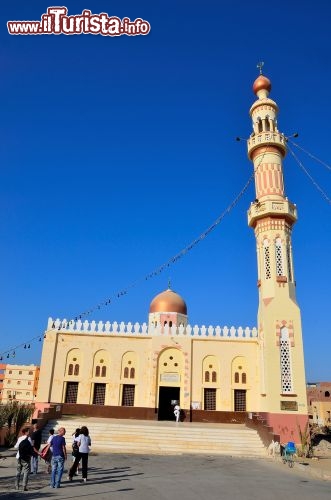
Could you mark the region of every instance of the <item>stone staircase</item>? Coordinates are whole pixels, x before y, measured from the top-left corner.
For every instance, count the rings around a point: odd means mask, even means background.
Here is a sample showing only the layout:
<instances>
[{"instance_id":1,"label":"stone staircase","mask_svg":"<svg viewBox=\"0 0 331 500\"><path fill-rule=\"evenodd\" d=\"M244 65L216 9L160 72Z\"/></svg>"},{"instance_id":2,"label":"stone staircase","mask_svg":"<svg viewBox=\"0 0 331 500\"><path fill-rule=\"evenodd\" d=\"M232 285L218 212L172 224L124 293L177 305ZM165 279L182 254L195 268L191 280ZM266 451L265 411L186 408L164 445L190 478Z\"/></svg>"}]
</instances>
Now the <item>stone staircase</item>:
<instances>
[{"instance_id":1,"label":"stone staircase","mask_svg":"<svg viewBox=\"0 0 331 500\"><path fill-rule=\"evenodd\" d=\"M68 417L60 420L49 420L43 431L43 442L47 440L49 428L57 429L62 426L66 428L67 450L71 450L71 437L75 429L84 425L88 427L92 442L92 452L155 454L201 454L216 455L214 454L247 457L259 457L266 456L266 450L257 432L247 428L242 424L220 424L186 423L147 421Z\"/></svg>"}]
</instances>

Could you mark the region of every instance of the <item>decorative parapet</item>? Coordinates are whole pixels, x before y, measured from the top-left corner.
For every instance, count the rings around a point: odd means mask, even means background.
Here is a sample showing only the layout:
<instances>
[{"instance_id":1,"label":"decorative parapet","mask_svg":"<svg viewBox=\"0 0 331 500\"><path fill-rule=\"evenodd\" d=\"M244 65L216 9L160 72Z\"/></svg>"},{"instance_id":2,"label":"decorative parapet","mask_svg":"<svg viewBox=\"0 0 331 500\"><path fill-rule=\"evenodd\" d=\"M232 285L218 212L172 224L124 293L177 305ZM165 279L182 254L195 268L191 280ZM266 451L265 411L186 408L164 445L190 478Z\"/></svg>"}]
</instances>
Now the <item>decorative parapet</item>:
<instances>
[{"instance_id":1,"label":"decorative parapet","mask_svg":"<svg viewBox=\"0 0 331 500\"><path fill-rule=\"evenodd\" d=\"M145 323L120 323L116 322L111 323L108 321L105 323L101 321L81 321L53 319L49 318L47 327L47 331L56 331L64 333L101 334L115 336L150 336L189 337L209 339L221 339L225 340L232 339L237 340L256 340L258 336L257 328L243 328L212 326L207 327L203 325L200 327L196 325L192 327L191 325L175 327L163 326L165 327L151 325L150 327Z\"/></svg>"},{"instance_id":2,"label":"decorative parapet","mask_svg":"<svg viewBox=\"0 0 331 500\"><path fill-rule=\"evenodd\" d=\"M292 223L297 220L297 212L296 205L292 204L286 197L285 199L276 201L270 200L264 200L260 202L255 202L251 203L250 207L247 213L248 215L248 222L249 226L254 226L257 220L263 218L270 216L276 217L279 216L284 217Z\"/></svg>"},{"instance_id":3,"label":"decorative parapet","mask_svg":"<svg viewBox=\"0 0 331 500\"><path fill-rule=\"evenodd\" d=\"M257 134L251 135L247 142L248 151L248 155L251 160L252 158L252 154L254 150L262 146L275 146L279 148L282 152L284 157L286 154L286 140L284 135L277 131L268 131L264 132L261 132Z\"/></svg>"}]
</instances>

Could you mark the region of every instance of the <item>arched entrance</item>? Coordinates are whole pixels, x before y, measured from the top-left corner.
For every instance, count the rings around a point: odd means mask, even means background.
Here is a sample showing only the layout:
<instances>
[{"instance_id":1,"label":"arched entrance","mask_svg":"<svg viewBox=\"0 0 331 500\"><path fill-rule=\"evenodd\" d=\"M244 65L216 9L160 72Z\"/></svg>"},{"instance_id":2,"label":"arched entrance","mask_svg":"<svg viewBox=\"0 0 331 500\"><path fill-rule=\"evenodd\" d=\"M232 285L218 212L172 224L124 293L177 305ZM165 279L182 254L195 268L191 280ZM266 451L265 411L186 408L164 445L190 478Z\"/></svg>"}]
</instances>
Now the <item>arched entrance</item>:
<instances>
[{"instance_id":1,"label":"arched entrance","mask_svg":"<svg viewBox=\"0 0 331 500\"><path fill-rule=\"evenodd\" d=\"M158 361L158 379L157 390L158 412L158 420L175 420L173 409L175 404L180 404L181 392L181 385L183 378L183 354L179 349L169 348L161 352Z\"/></svg>"}]
</instances>

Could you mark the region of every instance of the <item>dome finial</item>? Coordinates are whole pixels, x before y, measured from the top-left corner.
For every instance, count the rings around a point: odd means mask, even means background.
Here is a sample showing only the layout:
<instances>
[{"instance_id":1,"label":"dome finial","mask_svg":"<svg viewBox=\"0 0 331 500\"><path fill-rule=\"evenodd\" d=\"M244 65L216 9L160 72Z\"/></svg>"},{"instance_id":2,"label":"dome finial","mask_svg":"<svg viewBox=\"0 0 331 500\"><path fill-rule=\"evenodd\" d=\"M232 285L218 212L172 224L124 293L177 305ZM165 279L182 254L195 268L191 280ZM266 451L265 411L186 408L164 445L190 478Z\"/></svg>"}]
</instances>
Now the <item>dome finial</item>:
<instances>
[{"instance_id":1,"label":"dome finial","mask_svg":"<svg viewBox=\"0 0 331 500\"><path fill-rule=\"evenodd\" d=\"M261 75L263 74L262 69L264 65L264 63L265 62L261 61L257 64L257 68L259 69L260 76Z\"/></svg>"},{"instance_id":2,"label":"dome finial","mask_svg":"<svg viewBox=\"0 0 331 500\"><path fill-rule=\"evenodd\" d=\"M263 74L262 69L264 65L264 61L261 61L257 64L257 68L259 69L259 75L256 79L253 85L253 91L260 99L265 98L267 98L269 93L271 89L271 83L269 79L264 75Z\"/></svg>"},{"instance_id":3,"label":"dome finial","mask_svg":"<svg viewBox=\"0 0 331 500\"><path fill-rule=\"evenodd\" d=\"M168 278L168 289L171 290L171 280L172 279Z\"/></svg>"}]
</instances>

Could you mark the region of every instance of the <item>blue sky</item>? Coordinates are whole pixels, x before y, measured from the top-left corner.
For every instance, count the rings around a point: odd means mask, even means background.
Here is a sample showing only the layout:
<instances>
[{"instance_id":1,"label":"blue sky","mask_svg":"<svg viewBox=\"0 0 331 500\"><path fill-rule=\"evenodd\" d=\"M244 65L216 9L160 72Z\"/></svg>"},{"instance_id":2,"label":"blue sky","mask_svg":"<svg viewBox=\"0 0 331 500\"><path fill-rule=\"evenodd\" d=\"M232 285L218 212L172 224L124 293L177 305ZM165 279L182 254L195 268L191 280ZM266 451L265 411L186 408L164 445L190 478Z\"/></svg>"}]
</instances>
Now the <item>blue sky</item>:
<instances>
[{"instance_id":1,"label":"blue sky","mask_svg":"<svg viewBox=\"0 0 331 500\"><path fill-rule=\"evenodd\" d=\"M245 142L235 142L235 136L247 137L252 132L248 110L255 98L250 87L257 75L256 63L262 59L273 87L271 96L280 106L279 127L286 135L299 131L297 143L330 164L329 141L331 105L330 25L331 9L325 1L262 2L230 1L65 1L71 15L90 9L94 13L106 12L111 16L147 19L151 25L150 35L133 37L71 36L9 36L5 23L9 20L38 20L51 4L43 1L26 2L13 0L2 5L0 17L0 101L0 200L1 352L44 333L48 317L72 318L138 280L139 284L118 300L88 316L90 320L146 322L151 299L166 287L170 277L173 288L187 301L190 324L256 326L257 304L255 238L247 223L246 211L255 196L252 184L235 208L209 236L165 272L147 281L143 278L201 234L233 200L249 178L253 168L247 158ZM298 300L302 313L307 380L331 380L329 357L330 321L330 207L289 154L284 163L286 194L298 207L299 219L293 233L294 260ZM330 198L331 194L331 172L298 151L298 157ZM35 341L29 351L19 348L10 363L40 363L41 342Z\"/></svg>"}]
</instances>

